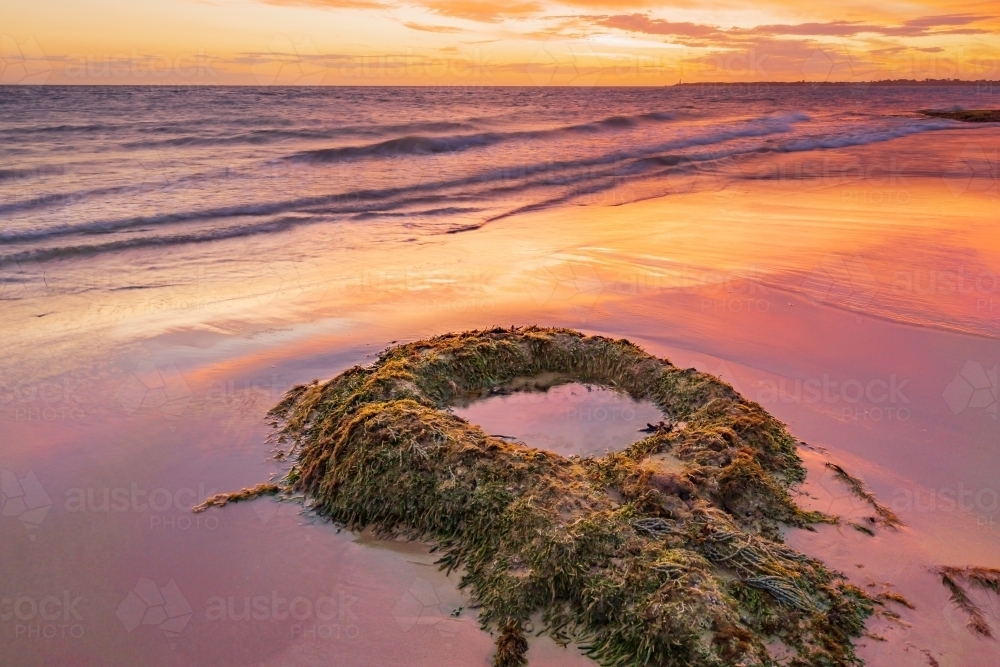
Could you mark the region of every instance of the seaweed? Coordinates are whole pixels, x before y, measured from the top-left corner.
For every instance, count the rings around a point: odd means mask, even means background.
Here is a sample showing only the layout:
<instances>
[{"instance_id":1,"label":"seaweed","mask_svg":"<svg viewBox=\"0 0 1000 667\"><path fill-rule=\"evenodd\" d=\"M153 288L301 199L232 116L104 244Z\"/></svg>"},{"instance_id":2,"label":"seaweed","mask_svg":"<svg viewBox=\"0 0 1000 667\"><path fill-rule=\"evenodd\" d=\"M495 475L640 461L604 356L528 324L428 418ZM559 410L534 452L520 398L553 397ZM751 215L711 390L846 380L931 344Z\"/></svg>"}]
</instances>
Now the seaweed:
<instances>
[{"instance_id":1,"label":"seaweed","mask_svg":"<svg viewBox=\"0 0 1000 667\"><path fill-rule=\"evenodd\" d=\"M856 530L863 533L873 537L876 534L871 529L863 525L854 522L850 522L849 525Z\"/></svg>"},{"instance_id":2,"label":"seaweed","mask_svg":"<svg viewBox=\"0 0 1000 667\"><path fill-rule=\"evenodd\" d=\"M526 655L528 648L528 643L520 624L514 623L507 623L501 630L500 635L496 643L496 653L494 663L497 667L518 667L527 664Z\"/></svg>"},{"instance_id":3,"label":"seaweed","mask_svg":"<svg viewBox=\"0 0 1000 667\"><path fill-rule=\"evenodd\" d=\"M892 591L888 591L877 594L875 597L876 602L883 604L888 601L894 602L911 610L915 610L915 606L906 598L900 594Z\"/></svg>"},{"instance_id":4,"label":"seaweed","mask_svg":"<svg viewBox=\"0 0 1000 667\"><path fill-rule=\"evenodd\" d=\"M245 488L240 491L215 495L208 498L191 509L195 513L203 512L213 506L222 507L229 503L235 503L252 500L264 496L271 496L280 494L283 488L275 484L267 483L262 483L249 488Z\"/></svg>"},{"instance_id":5,"label":"seaweed","mask_svg":"<svg viewBox=\"0 0 1000 667\"><path fill-rule=\"evenodd\" d=\"M991 592L995 594L1000 594L1000 569L981 567L965 567L943 566L934 570L941 578L942 583L950 593L950 598L957 608L965 612L968 617L967 626L973 634L986 638L993 638L993 633L982 611L970 598L964 584Z\"/></svg>"},{"instance_id":6,"label":"seaweed","mask_svg":"<svg viewBox=\"0 0 1000 667\"><path fill-rule=\"evenodd\" d=\"M932 117L949 119L967 122L1000 122L1000 110L922 110L918 113Z\"/></svg>"},{"instance_id":7,"label":"seaweed","mask_svg":"<svg viewBox=\"0 0 1000 667\"><path fill-rule=\"evenodd\" d=\"M825 466L834 472L836 478L846 484L855 496L871 505L877 515L874 519L876 523L880 523L887 528L896 529L903 524L897 515L890 509L879 502L865 487L862 481L852 476L841 467L835 464L827 462ZM855 524L850 525L863 532L871 532Z\"/></svg>"},{"instance_id":8,"label":"seaweed","mask_svg":"<svg viewBox=\"0 0 1000 667\"><path fill-rule=\"evenodd\" d=\"M482 628L498 633L493 665L507 667L525 664L528 647L524 629L531 624L561 643L575 643L600 664L677 667L772 666L766 644L777 635L791 651L790 667L861 665L853 645L878 602L818 561L784 545L781 525L806 526L834 518L799 509L789 491L806 477L794 440L783 424L717 378L651 356L632 343L561 329L526 327L450 334L388 348L371 366L351 368L329 381L294 387L269 414L280 442L291 442L292 467L280 491L307 497L314 512L354 530L370 528L382 536L425 540L434 544L442 568L461 572L460 585L479 608ZM664 413L666 423L683 423L683 428L657 429L625 450L597 458L564 457L492 436L448 411L450 406L554 375L618 390L655 403Z\"/></svg>"}]
</instances>

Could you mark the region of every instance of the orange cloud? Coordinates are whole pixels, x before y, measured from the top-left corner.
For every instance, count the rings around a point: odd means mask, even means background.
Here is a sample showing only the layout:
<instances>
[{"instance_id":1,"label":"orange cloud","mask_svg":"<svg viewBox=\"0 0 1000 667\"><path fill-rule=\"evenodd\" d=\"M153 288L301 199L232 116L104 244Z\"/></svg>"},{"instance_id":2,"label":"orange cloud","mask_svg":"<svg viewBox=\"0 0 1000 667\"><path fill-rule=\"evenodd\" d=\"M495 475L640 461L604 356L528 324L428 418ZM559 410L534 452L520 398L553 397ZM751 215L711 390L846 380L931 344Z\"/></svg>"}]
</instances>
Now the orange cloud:
<instances>
[{"instance_id":1,"label":"orange cloud","mask_svg":"<svg viewBox=\"0 0 1000 667\"><path fill-rule=\"evenodd\" d=\"M653 8L664 9L662 0L559 0L562 4L593 9L624 10L646 8ZM689 7L694 3L678 1L670 3L670 8L683 7Z\"/></svg>"},{"instance_id":2,"label":"orange cloud","mask_svg":"<svg viewBox=\"0 0 1000 667\"><path fill-rule=\"evenodd\" d=\"M903 37L920 37L936 35L975 34L991 34L992 30L967 26L994 18L989 16L972 14L958 14L922 17L905 21L897 25L883 25L853 21L840 21L761 25L756 27L723 29L717 26L687 22L677 22L651 17L643 12L617 15L587 17L595 25L630 32L669 36L679 43L690 46L717 46L731 44L742 44L760 37L790 36L795 37L852 37L863 34Z\"/></svg>"},{"instance_id":3,"label":"orange cloud","mask_svg":"<svg viewBox=\"0 0 1000 667\"><path fill-rule=\"evenodd\" d=\"M261 0L266 4L281 6L306 6L339 9L378 9L390 7L392 5L376 0Z\"/></svg>"},{"instance_id":4,"label":"orange cloud","mask_svg":"<svg viewBox=\"0 0 1000 667\"><path fill-rule=\"evenodd\" d=\"M805 4L800 0L764 0L750 4L736 0L509 0L509 4L492 0L250 0L257 6L234 17L229 2L201 1L191 3L135 1L111 23L77 3L66 3L66 15L54 22L45 12L46 3L13 3L17 8L4 13L3 32L16 36L19 42L34 34L52 68L46 83L143 83L139 74L109 81L108 69L133 72L127 52L158 54L165 50L181 73L191 58L210 64L205 80L220 83L294 82L412 84L421 82L523 84L555 83L640 85L698 81L836 80L857 82L896 78L997 79L1000 46L1000 8L996 0L913 0L883 3L860 0Z\"/></svg>"},{"instance_id":5,"label":"orange cloud","mask_svg":"<svg viewBox=\"0 0 1000 667\"><path fill-rule=\"evenodd\" d=\"M414 30L436 33L453 33L462 32L462 29L453 26L431 25L414 22L405 22L404 26Z\"/></svg>"},{"instance_id":6,"label":"orange cloud","mask_svg":"<svg viewBox=\"0 0 1000 667\"><path fill-rule=\"evenodd\" d=\"M714 26L684 22L675 22L662 19L654 19L645 14L635 13L634 14L594 17L594 22L599 25L624 31L660 35L683 37L712 38L720 39L725 38L726 32Z\"/></svg>"},{"instance_id":7,"label":"orange cloud","mask_svg":"<svg viewBox=\"0 0 1000 667\"><path fill-rule=\"evenodd\" d=\"M430 0L421 4L436 13L445 16L467 19L480 22L496 23L506 18L522 18L542 11L542 5L533 0L519 2L497 3L487 0Z\"/></svg>"},{"instance_id":8,"label":"orange cloud","mask_svg":"<svg viewBox=\"0 0 1000 667\"><path fill-rule=\"evenodd\" d=\"M956 28L951 26L965 26L993 18L988 16L969 14L956 14L954 15L930 16L909 20L895 26L888 26L851 21L837 21L822 23L805 23L793 25L765 25L754 28L746 32L761 34L777 34L807 36L853 36L864 33L911 37L941 34L988 34L989 30L968 27Z\"/></svg>"}]
</instances>

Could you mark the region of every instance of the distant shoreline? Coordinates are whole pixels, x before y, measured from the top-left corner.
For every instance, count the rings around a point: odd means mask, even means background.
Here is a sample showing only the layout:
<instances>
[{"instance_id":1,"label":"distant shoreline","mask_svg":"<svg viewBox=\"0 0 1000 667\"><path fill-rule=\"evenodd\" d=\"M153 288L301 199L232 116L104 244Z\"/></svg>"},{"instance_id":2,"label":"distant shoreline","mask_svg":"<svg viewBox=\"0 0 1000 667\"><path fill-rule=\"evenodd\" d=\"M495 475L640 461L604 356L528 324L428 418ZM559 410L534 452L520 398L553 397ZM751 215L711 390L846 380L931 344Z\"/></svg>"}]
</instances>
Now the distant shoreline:
<instances>
[{"instance_id":1,"label":"distant shoreline","mask_svg":"<svg viewBox=\"0 0 1000 667\"><path fill-rule=\"evenodd\" d=\"M519 89L594 88L648 88L652 89L673 88L697 88L802 87L852 88L873 87L987 87L1000 93L1000 80L950 80L946 79L918 80L899 79L895 80L856 81L826 81L822 82L798 81L741 81L731 82L715 81L683 83L661 83L642 85L595 85L591 86L549 85L534 86L526 85L494 85L478 83L431 84L363 84L273 85L242 83L198 83L184 82L106 83L0 84L0 89L11 88L40 89L69 88L135 88L140 89L163 88L198 88L202 89L217 88L303 89L336 88L438 89L468 89L501 88Z\"/></svg>"},{"instance_id":2,"label":"distant shoreline","mask_svg":"<svg viewBox=\"0 0 1000 667\"><path fill-rule=\"evenodd\" d=\"M1000 86L1000 80L969 80L947 79L928 79L922 80L897 79L893 80L812 82L808 81L796 81L792 82L778 81L711 82L674 83L670 87L740 86L758 85L779 86L808 86L812 87L823 86L875 86L898 87L937 87L952 86L993 85Z\"/></svg>"},{"instance_id":3,"label":"distant shoreline","mask_svg":"<svg viewBox=\"0 0 1000 667\"><path fill-rule=\"evenodd\" d=\"M966 122L1000 122L1000 110L941 110L925 109L918 112L922 114L931 117L950 119Z\"/></svg>"}]
</instances>

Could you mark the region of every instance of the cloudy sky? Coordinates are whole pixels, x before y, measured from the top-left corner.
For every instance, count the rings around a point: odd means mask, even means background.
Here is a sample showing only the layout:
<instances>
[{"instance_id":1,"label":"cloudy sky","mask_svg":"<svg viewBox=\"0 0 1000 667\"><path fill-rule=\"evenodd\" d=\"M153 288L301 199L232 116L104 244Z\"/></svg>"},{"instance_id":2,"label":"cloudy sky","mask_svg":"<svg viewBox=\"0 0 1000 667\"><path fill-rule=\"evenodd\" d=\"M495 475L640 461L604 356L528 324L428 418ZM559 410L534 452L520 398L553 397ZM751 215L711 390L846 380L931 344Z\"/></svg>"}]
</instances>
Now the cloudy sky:
<instances>
[{"instance_id":1,"label":"cloudy sky","mask_svg":"<svg viewBox=\"0 0 1000 667\"><path fill-rule=\"evenodd\" d=\"M796 0L768 0L752 3L723 0L506 0L175 0L0 0L0 83L145 83L429 85L666 85L684 81L861 81L903 78L1000 79L1000 4L992 1L898 0L807 3Z\"/></svg>"}]
</instances>

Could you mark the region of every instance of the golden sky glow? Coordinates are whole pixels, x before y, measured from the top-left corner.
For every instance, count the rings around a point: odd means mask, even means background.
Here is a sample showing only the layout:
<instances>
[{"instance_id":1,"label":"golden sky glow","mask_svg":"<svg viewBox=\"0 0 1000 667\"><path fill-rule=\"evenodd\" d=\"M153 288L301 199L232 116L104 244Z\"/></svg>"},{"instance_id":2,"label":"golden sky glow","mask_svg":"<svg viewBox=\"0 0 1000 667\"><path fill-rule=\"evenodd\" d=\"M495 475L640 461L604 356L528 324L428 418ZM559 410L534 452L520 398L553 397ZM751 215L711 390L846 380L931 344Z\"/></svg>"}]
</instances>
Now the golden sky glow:
<instances>
[{"instance_id":1,"label":"golden sky glow","mask_svg":"<svg viewBox=\"0 0 1000 667\"><path fill-rule=\"evenodd\" d=\"M766 0L758 3L633 0L409 0L94 0L84 3L72 0L0 0L0 83L189 84L522 85L657 85L701 81L861 81L903 78L1000 79L1000 11L996 2L928 0L873 2L803 3L797 0Z\"/></svg>"}]
</instances>

